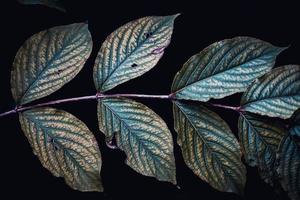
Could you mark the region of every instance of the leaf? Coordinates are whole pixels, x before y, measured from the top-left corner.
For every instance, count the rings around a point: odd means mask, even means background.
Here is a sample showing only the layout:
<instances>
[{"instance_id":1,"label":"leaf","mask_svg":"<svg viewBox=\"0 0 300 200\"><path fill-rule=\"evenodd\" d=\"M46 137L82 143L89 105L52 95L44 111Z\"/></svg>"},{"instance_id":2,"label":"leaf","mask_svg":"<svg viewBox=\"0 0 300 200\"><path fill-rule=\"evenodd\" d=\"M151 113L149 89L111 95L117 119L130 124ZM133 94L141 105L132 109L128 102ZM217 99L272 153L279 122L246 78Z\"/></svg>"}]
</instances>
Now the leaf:
<instances>
[{"instance_id":1,"label":"leaf","mask_svg":"<svg viewBox=\"0 0 300 200\"><path fill-rule=\"evenodd\" d=\"M162 56L166 47L170 44L174 21L178 14L177 15L165 16L166 17L158 16L151 16L138 19L130 22L122 26L116 30L107 37L100 50L96 59L94 69L94 82L97 90L101 92L109 90L122 83L142 75L154 67Z\"/></svg>"},{"instance_id":2,"label":"leaf","mask_svg":"<svg viewBox=\"0 0 300 200\"><path fill-rule=\"evenodd\" d=\"M34 154L37 155L43 166L49 170L55 177L63 177L68 185L75 190L84 191L103 191L100 176L101 162L101 155L96 140L93 135L83 122L78 119L74 116L64 111L51 108L38 108L19 113L19 119L23 130L33 149Z\"/></svg>"},{"instance_id":3,"label":"leaf","mask_svg":"<svg viewBox=\"0 0 300 200\"><path fill-rule=\"evenodd\" d=\"M256 78L261 76L270 70L273 66L277 55L286 48L276 47L263 41L254 38L246 37L235 37L235 38L223 40L212 44L197 54L193 56L185 63L180 71L176 75L173 82L171 90L176 99L183 99L201 101L207 101L211 98L219 99L238 92L243 92Z\"/></svg>"},{"instance_id":4,"label":"leaf","mask_svg":"<svg viewBox=\"0 0 300 200\"><path fill-rule=\"evenodd\" d=\"M300 132L296 132L296 129L291 129L290 134L285 137L282 141L279 150L279 165L278 170L280 178L281 184L285 191L287 191L289 196L292 200L296 200L300 199L300 144Z\"/></svg>"},{"instance_id":5,"label":"leaf","mask_svg":"<svg viewBox=\"0 0 300 200\"><path fill-rule=\"evenodd\" d=\"M181 148L183 156L185 162L192 171L203 180L209 183L211 186L220 191L231 192L242 194L246 180L246 171L245 167L241 161L241 153L239 144L237 140L226 123L215 113L200 105L196 105L191 103L186 103L174 101L174 125L175 129L178 134L177 142Z\"/></svg>"},{"instance_id":6,"label":"leaf","mask_svg":"<svg viewBox=\"0 0 300 200\"><path fill-rule=\"evenodd\" d=\"M143 104L124 98L106 98L98 101L98 113L99 127L100 131L104 133L108 141L113 139L115 136L117 146L126 153L127 157L126 164L139 173L147 176L151 176L161 181L168 181L176 184L176 177L175 162L173 152L173 143L172 136L165 122L155 113Z\"/></svg>"},{"instance_id":7,"label":"leaf","mask_svg":"<svg viewBox=\"0 0 300 200\"><path fill-rule=\"evenodd\" d=\"M59 26L42 31L34 35L27 40L18 51L13 64L11 75L11 82L13 98L19 104L25 104L48 95L58 90L65 84L71 80L77 75L84 65L92 50L92 41L90 33L88 30L88 25L83 23L74 24L63 26Z\"/></svg>"},{"instance_id":8,"label":"leaf","mask_svg":"<svg viewBox=\"0 0 300 200\"><path fill-rule=\"evenodd\" d=\"M18 0L19 3L26 5L36 5L36 4L48 6L48 7L57 9L58 10L63 12L67 12L66 11L62 4L61 0Z\"/></svg>"},{"instance_id":9,"label":"leaf","mask_svg":"<svg viewBox=\"0 0 300 200\"><path fill-rule=\"evenodd\" d=\"M287 133L283 125L277 120L256 115L248 113L240 114L239 121L239 138L243 153L246 161L251 167L258 166L262 179L269 184L273 185L274 175L275 175L274 171L276 162L276 153L280 143L282 139Z\"/></svg>"},{"instance_id":10,"label":"leaf","mask_svg":"<svg viewBox=\"0 0 300 200\"><path fill-rule=\"evenodd\" d=\"M294 133L299 133L300 135L300 109L297 110L297 112L296 110L290 120L291 122L290 121L291 127L291 131L293 128Z\"/></svg>"},{"instance_id":11,"label":"leaf","mask_svg":"<svg viewBox=\"0 0 300 200\"><path fill-rule=\"evenodd\" d=\"M275 69L270 72L253 83L243 95L241 101L242 109L250 112L268 116L273 117L279 117L285 119L289 118L296 109L300 107L300 66L296 65L287 65Z\"/></svg>"}]
</instances>

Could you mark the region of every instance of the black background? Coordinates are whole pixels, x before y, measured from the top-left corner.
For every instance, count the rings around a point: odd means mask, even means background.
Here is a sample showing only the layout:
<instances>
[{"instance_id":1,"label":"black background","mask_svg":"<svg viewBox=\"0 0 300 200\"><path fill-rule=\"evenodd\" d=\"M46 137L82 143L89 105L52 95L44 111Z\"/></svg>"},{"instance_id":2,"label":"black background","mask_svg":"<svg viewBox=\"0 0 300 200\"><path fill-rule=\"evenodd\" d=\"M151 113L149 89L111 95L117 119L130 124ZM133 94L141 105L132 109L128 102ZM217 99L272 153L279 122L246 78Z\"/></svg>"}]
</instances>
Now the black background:
<instances>
[{"instance_id":1,"label":"black background","mask_svg":"<svg viewBox=\"0 0 300 200\"><path fill-rule=\"evenodd\" d=\"M95 94L92 76L92 71L94 60L99 49L106 36L118 27L131 20L149 15L168 15L178 13L183 13L176 20L171 44L156 67L141 77L130 81L115 88L109 93L127 93L168 94L174 75L188 58L210 44L216 41L241 35L255 37L269 42L277 46L291 46L278 57L276 65L300 63L299 5L286 1L272 2L266 2L250 0L244 1L177 1L158 1L150 0L128 1L82 1L65 1L66 13L42 6L25 6L9 0L1 2L0 73L0 112L12 109L14 105L10 90L10 70L15 55L18 49L26 39L35 33L54 26L79 22L88 21L94 44L93 53L78 76L60 90L49 96L38 101L43 102L56 99ZM179 199L281 199L288 198L282 193L276 194L273 189L260 179L255 168L248 167L247 181L244 198L234 194L218 192L195 176L184 164L179 148L175 144L175 153L177 169L177 179L181 190L168 183L157 181L153 178L146 177L138 174L124 164L125 155L121 151L108 149L105 144L103 135L98 131L96 115L96 102L91 101L63 104L54 106L70 112L85 122L97 138L102 153L103 161L102 175L105 193L82 193L71 189L65 185L63 179L54 177L45 169L41 166L37 158L33 153L19 126L17 115L12 115L0 119L1 136L0 145L1 162L0 166L1 182L0 195L9 195L7 199L12 199L19 197L26 199L58 199L62 198L79 199ZM164 100L153 100L137 99L159 114L167 123L175 139L176 135L173 129L172 110L171 102ZM237 113L220 109L214 109L228 122L233 132L237 134ZM240 94L214 101L230 105L239 105Z\"/></svg>"}]
</instances>

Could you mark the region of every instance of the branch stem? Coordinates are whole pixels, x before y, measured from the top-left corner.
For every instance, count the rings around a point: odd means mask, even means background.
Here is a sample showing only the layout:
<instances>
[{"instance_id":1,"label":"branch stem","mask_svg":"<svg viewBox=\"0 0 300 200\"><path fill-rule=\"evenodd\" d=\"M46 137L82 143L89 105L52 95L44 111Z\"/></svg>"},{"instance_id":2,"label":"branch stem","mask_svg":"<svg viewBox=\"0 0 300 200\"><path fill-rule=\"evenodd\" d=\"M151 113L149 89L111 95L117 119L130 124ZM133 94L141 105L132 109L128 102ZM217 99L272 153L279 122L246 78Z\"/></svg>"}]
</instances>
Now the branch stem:
<instances>
[{"instance_id":1,"label":"branch stem","mask_svg":"<svg viewBox=\"0 0 300 200\"><path fill-rule=\"evenodd\" d=\"M123 97L143 98L168 99L172 99L170 95L155 95L135 94L102 94L98 93L95 95L85 96L69 98L57 100L55 100L43 103L33 105L25 106L17 106L16 108L6 112L0 114L0 117L20 112L31 109L41 107L58 104L69 102L83 101L86 100L94 100L104 98L109 98L116 97L114 98Z\"/></svg>"},{"instance_id":2,"label":"branch stem","mask_svg":"<svg viewBox=\"0 0 300 200\"><path fill-rule=\"evenodd\" d=\"M242 113L242 110L240 106L237 107L224 105L222 104L216 104L210 103L211 106L222 108L236 111L240 113L241 111Z\"/></svg>"},{"instance_id":3,"label":"branch stem","mask_svg":"<svg viewBox=\"0 0 300 200\"><path fill-rule=\"evenodd\" d=\"M136 98L165 99L173 99L175 98L171 95L156 95L136 94L104 94L98 93L94 95L77 97L61 99L33 105L18 106L15 108L9 111L2 113L0 113L0 117L1 117L16 113L31 109L42 107L46 106L59 104L69 102L73 102L89 100L95 100L103 98L114 98L127 97ZM234 110L235 111L240 112L242 111L240 107L236 107L228 106L220 104L213 104L211 103L209 104L215 107L218 107L226 109Z\"/></svg>"}]
</instances>

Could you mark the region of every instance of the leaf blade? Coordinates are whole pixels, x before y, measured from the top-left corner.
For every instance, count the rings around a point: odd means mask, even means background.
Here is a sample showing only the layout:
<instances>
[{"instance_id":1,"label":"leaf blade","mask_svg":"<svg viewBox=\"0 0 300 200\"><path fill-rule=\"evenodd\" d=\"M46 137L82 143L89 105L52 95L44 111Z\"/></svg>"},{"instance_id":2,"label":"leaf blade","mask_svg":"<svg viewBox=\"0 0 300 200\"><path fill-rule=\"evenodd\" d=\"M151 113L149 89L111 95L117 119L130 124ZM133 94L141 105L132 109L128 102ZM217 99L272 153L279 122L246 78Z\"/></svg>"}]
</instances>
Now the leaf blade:
<instances>
[{"instance_id":1,"label":"leaf blade","mask_svg":"<svg viewBox=\"0 0 300 200\"><path fill-rule=\"evenodd\" d=\"M285 137L282 141L279 148L279 162L278 171L280 179L281 184L284 190L287 191L288 195L292 200L296 200L300 198L300 173L299 175L300 167L300 141L299 143L300 132L296 132L296 129L291 129L290 134Z\"/></svg>"},{"instance_id":2,"label":"leaf blade","mask_svg":"<svg viewBox=\"0 0 300 200\"><path fill-rule=\"evenodd\" d=\"M227 124L217 115L203 106L193 104L189 104L176 101L173 105L174 119L174 128L178 134L177 143L181 148L184 160L188 167L198 176L219 191L233 192L239 194L243 194L243 190L246 180L246 174L245 167L241 161L241 151L237 140L231 132Z\"/></svg>"},{"instance_id":3,"label":"leaf blade","mask_svg":"<svg viewBox=\"0 0 300 200\"><path fill-rule=\"evenodd\" d=\"M117 146L127 154L126 164L139 173L148 176L154 177L161 181L168 181L175 184L176 180L175 161L173 153L173 143L172 136L166 124L160 117L147 107L140 103L124 98L106 98L98 101L98 119L100 131L104 133L109 142L114 137L116 138Z\"/></svg>"},{"instance_id":4,"label":"leaf blade","mask_svg":"<svg viewBox=\"0 0 300 200\"><path fill-rule=\"evenodd\" d=\"M77 23L75 24L54 27L40 32L29 38L19 49L15 57L11 73L11 88L14 100L19 104L23 105L51 94L61 88L65 84L72 80L80 71L83 67L92 50L92 41L90 33L88 30L88 25L83 23Z\"/></svg>"},{"instance_id":5,"label":"leaf blade","mask_svg":"<svg viewBox=\"0 0 300 200\"><path fill-rule=\"evenodd\" d=\"M282 48L276 47L266 42L254 38L246 37L235 37L235 38L223 40L212 44L199 53L193 56L185 63L180 71L175 75L171 90L174 95L177 99L181 99L201 101L207 101L212 98L219 99L238 92L243 92L254 80L270 70L274 65L276 56L286 48Z\"/></svg>"},{"instance_id":6,"label":"leaf blade","mask_svg":"<svg viewBox=\"0 0 300 200\"><path fill-rule=\"evenodd\" d=\"M293 113L296 110L300 107L300 65L286 65L273 70L269 73L262 77L252 84L249 88L243 95L241 101L242 109L250 112L268 116L271 117L279 117L285 119L289 118Z\"/></svg>"},{"instance_id":7,"label":"leaf blade","mask_svg":"<svg viewBox=\"0 0 300 200\"><path fill-rule=\"evenodd\" d=\"M26 5L43 5L47 6L51 8L54 8L62 12L66 12L66 11L62 4L60 0L18 0L19 3Z\"/></svg>"},{"instance_id":8,"label":"leaf blade","mask_svg":"<svg viewBox=\"0 0 300 200\"><path fill-rule=\"evenodd\" d=\"M101 156L96 140L85 124L74 116L64 111L51 108L37 108L20 113L19 116L21 127L30 144L33 149L34 153L39 159L43 166L51 172L55 177L64 177L66 184L75 190L84 191L103 191L100 175L101 165L102 165Z\"/></svg>"},{"instance_id":9,"label":"leaf blade","mask_svg":"<svg viewBox=\"0 0 300 200\"><path fill-rule=\"evenodd\" d=\"M282 139L288 132L280 122L273 119L268 118L248 113L244 113L240 115L238 124L239 134L239 139L245 159L247 164L253 167L256 166L259 168L260 175L263 180L268 183L272 185L274 180L275 172L276 156L277 150Z\"/></svg>"},{"instance_id":10,"label":"leaf blade","mask_svg":"<svg viewBox=\"0 0 300 200\"><path fill-rule=\"evenodd\" d=\"M178 15L161 17L159 16L151 16L138 19L127 23L119 28L109 35L101 47L96 59L94 67L94 82L98 92L104 92L113 88L127 81L142 75L154 67L162 56L163 56L164 50L169 44L173 30L173 24L175 19Z\"/></svg>"}]
</instances>

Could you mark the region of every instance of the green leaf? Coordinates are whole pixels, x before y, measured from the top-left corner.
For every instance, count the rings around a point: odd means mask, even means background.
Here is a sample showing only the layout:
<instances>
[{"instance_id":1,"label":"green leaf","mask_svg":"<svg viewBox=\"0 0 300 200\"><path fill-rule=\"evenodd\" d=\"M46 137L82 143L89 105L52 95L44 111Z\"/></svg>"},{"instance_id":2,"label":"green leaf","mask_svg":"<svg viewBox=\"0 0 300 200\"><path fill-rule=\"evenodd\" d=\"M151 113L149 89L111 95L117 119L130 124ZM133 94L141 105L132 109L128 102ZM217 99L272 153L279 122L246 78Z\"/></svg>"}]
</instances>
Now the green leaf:
<instances>
[{"instance_id":1,"label":"green leaf","mask_svg":"<svg viewBox=\"0 0 300 200\"><path fill-rule=\"evenodd\" d=\"M176 177L175 162L173 152L173 143L172 136L165 122L155 113L143 104L124 98L106 98L98 101L98 113L99 127L100 131L104 133L108 141L113 139L113 136L116 140L117 146L126 153L127 157L126 164L139 173L147 176L151 176L161 181L168 181L176 184Z\"/></svg>"},{"instance_id":2,"label":"green leaf","mask_svg":"<svg viewBox=\"0 0 300 200\"><path fill-rule=\"evenodd\" d=\"M62 4L61 0L18 0L19 3L26 5L34 5L38 4L39 5L43 5L47 6L51 8L54 8L60 11L65 12L66 12L66 11Z\"/></svg>"},{"instance_id":3,"label":"green leaf","mask_svg":"<svg viewBox=\"0 0 300 200\"><path fill-rule=\"evenodd\" d=\"M275 69L270 72L253 83L243 95L241 101L242 109L250 112L268 116L273 117L279 117L285 119L289 118L293 113L296 110L300 107L300 66L296 65L287 65Z\"/></svg>"},{"instance_id":4,"label":"green leaf","mask_svg":"<svg viewBox=\"0 0 300 200\"><path fill-rule=\"evenodd\" d=\"M174 20L179 15L173 15L171 16L151 16L138 19L130 22L122 26L109 35L103 44L96 59L94 69L94 81L96 88L99 92L103 92L109 90L122 83L142 75L154 67L162 56L166 47L169 45L173 29Z\"/></svg>"},{"instance_id":5,"label":"green leaf","mask_svg":"<svg viewBox=\"0 0 300 200\"><path fill-rule=\"evenodd\" d=\"M83 122L78 119L74 116L64 111L51 108L37 108L20 113L19 116L21 127L30 143L34 153L39 159L43 166L49 170L55 177L63 177L68 185L75 190L84 191L103 191L100 177L101 163L102 165L101 156L96 140L93 135Z\"/></svg>"},{"instance_id":6,"label":"green leaf","mask_svg":"<svg viewBox=\"0 0 300 200\"><path fill-rule=\"evenodd\" d=\"M196 105L191 103L186 103L174 101L174 125L175 129L178 134L177 142L181 148L183 156L185 162L192 171L203 180L209 183L211 186L220 191L231 192L242 194L246 180L246 171L245 167L241 161L241 153L239 144L237 140L226 123L215 113L200 105Z\"/></svg>"},{"instance_id":7,"label":"green leaf","mask_svg":"<svg viewBox=\"0 0 300 200\"><path fill-rule=\"evenodd\" d=\"M282 141L279 150L279 164L278 171L282 187L283 187L285 191L287 191L289 196L292 200L296 200L300 199L300 144L300 135L299 128L297 132L296 133L296 129L291 129L290 134L285 137Z\"/></svg>"},{"instance_id":8,"label":"green leaf","mask_svg":"<svg viewBox=\"0 0 300 200\"><path fill-rule=\"evenodd\" d=\"M223 40L212 44L197 54L193 56L185 63L180 71L175 76L171 90L176 99L183 99L201 101L207 101L211 98L219 99L238 92L243 92L256 78L261 76L270 70L273 66L277 55L286 48L276 47L263 41L254 38L246 37L234 37L236 38Z\"/></svg>"},{"instance_id":9,"label":"green leaf","mask_svg":"<svg viewBox=\"0 0 300 200\"><path fill-rule=\"evenodd\" d=\"M25 104L48 95L58 90L65 84L71 80L77 75L84 65L92 50L92 41L90 33L88 29L88 25L83 23L78 23L69 25L54 27L40 32L34 35L27 40L18 51L13 64L11 75L11 83L13 98L19 104Z\"/></svg>"},{"instance_id":10,"label":"green leaf","mask_svg":"<svg viewBox=\"0 0 300 200\"><path fill-rule=\"evenodd\" d=\"M290 120L291 121L290 125L291 123L291 131L293 128L294 133L299 133L300 135L300 109L297 110L297 112L296 110Z\"/></svg>"},{"instance_id":11,"label":"green leaf","mask_svg":"<svg viewBox=\"0 0 300 200\"><path fill-rule=\"evenodd\" d=\"M253 167L258 166L262 179L269 184L273 185L274 175L275 175L276 153L280 143L282 139L287 133L284 127L285 126L275 119L268 118L248 113L240 114L239 121L239 138L242 148L245 159L248 164Z\"/></svg>"}]
</instances>

